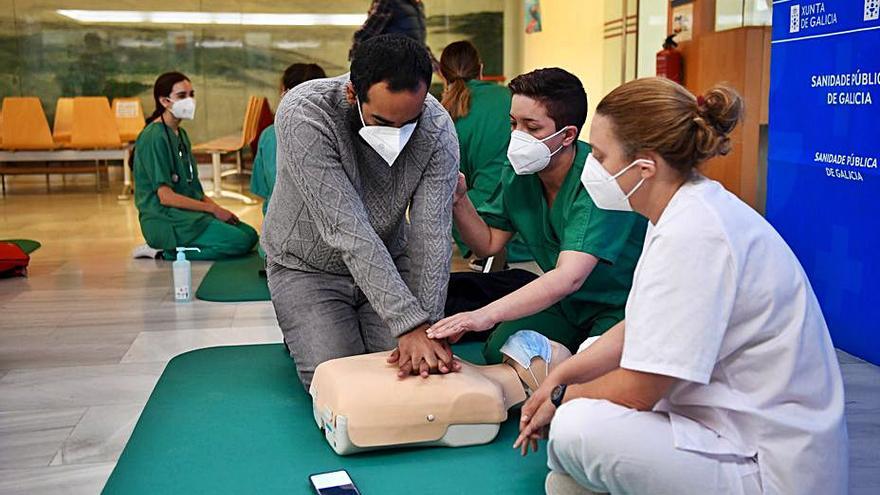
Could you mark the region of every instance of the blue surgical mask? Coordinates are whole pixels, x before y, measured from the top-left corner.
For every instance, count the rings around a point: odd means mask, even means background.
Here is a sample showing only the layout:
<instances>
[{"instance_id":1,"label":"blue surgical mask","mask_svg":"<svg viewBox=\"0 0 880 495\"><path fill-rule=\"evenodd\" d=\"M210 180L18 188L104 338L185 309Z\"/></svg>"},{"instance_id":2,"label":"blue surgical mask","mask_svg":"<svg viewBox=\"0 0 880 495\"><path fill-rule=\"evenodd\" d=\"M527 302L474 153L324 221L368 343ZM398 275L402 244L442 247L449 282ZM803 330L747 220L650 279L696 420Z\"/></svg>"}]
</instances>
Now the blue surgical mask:
<instances>
[{"instance_id":1,"label":"blue surgical mask","mask_svg":"<svg viewBox=\"0 0 880 495\"><path fill-rule=\"evenodd\" d=\"M533 330L520 330L509 337L500 350L502 354L508 357L532 373L530 367L532 359L539 357L546 362L548 370L551 362L552 349L550 341L547 337ZM541 383L533 373L531 378L534 378L536 383Z\"/></svg>"}]
</instances>

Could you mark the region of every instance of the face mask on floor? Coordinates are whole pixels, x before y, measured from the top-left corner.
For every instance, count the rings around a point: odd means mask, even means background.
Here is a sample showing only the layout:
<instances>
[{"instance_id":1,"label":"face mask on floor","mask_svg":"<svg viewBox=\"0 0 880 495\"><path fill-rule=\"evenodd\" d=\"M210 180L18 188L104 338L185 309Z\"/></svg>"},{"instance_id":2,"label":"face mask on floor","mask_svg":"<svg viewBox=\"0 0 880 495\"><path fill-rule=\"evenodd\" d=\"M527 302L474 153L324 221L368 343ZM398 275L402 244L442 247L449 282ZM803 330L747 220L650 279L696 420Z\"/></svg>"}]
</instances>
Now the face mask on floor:
<instances>
[{"instance_id":1,"label":"face mask on floor","mask_svg":"<svg viewBox=\"0 0 880 495\"><path fill-rule=\"evenodd\" d=\"M530 330L520 330L509 337L500 350L502 354L508 357L530 372L536 383L541 383L533 374L530 367L532 359L539 357L544 360L549 370L551 360L552 350L549 338L537 332Z\"/></svg>"},{"instance_id":2,"label":"face mask on floor","mask_svg":"<svg viewBox=\"0 0 880 495\"><path fill-rule=\"evenodd\" d=\"M523 131L515 130L511 133L511 137L507 153L507 157L517 175L524 175L533 174L539 172L547 167L552 156L562 149L562 145L551 153L545 142L564 131L565 127L543 139L539 139Z\"/></svg>"},{"instance_id":3,"label":"face mask on floor","mask_svg":"<svg viewBox=\"0 0 880 495\"><path fill-rule=\"evenodd\" d=\"M363 127L359 130L359 134L391 167L412 135L416 126L415 122L403 126L399 128L375 125L367 126L364 121L360 103L357 97L356 102Z\"/></svg>"},{"instance_id":4,"label":"face mask on floor","mask_svg":"<svg viewBox=\"0 0 880 495\"><path fill-rule=\"evenodd\" d=\"M171 108L171 113L175 118L183 120L192 120L194 117L196 107L194 98L189 97L180 100L174 101Z\"/></svg>"},{"instance_id":5,"label":"face mask on floor","mask_svg":"<svg viewBox=\"0 0 880 495\"><path fill-rule=\"evenodd\" d=\"M627 211L633 211L629 198L641 187L645 179L641 179L629 193L624 193L616 179L622 175L630 169L640 163L654 163L650 160L640 159L634 161L613 176L590 154L586 160L581 179L582 183L596 206L604 210Z\"/></svg>"}]
</instances>

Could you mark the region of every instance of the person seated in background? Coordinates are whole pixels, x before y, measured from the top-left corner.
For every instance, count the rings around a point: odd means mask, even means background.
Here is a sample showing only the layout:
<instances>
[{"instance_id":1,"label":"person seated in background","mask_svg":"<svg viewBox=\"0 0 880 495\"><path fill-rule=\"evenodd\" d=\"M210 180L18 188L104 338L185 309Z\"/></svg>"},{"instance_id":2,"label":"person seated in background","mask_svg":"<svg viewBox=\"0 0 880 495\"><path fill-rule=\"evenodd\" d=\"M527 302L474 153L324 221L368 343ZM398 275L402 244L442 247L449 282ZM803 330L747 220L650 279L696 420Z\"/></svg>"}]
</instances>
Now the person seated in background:
<instances>
[{"instance_id":1,"label":"person seated in background","mask_svg":"<svg viewBox=\"0 0 880 495\"><path fill-rule=\"evenodd\" d=\"M265 217L275 183L276 171L276 137L274 123L265 128L260 135L257 148L257 152L254 158L250 189L253 194L264 198L262 210ZM318 64L295 63L287 67L282 77L281 84L281 95L282 99L287 92L300 84L309 80L327 77L324 71ZM261 247L259 249L261 256L266 257Z\"/></svg>"},{"instance_id":2,"label":"person seated in background","mask_svg":"<svg viewBox=\"0 0 880 495\"><path fill-rule=\"evenodd\" d=\"M626 308L626 318L583 351L556 367L523 407L520 433L515 446L535 445L549 423L547 494L589 493L714 494L846 494L848 461L843 386L837 357L818 300L795 254L769 223L744 202L697 170L705 161L731 151L731 133L741 118L744 104L737 93L725 87L715 87L699 98L667 78L645 78L620 85L599 103L589 136L594 151L587 161L583 183L601 209L636 210L651 221Z\"/></svg>"},{"instance_id":3,"label":"person seated in background","mask_svg":"<svg viewBox=\"0 0 880 495\"><path fill-rule=\"evenodd\" d=\"M447 110L454 121L459 143L460 159L459 170L465 177L470 201L479 210L501 182L502 172L505 168L506 154L510 138L509 120L511 96L509 89L492 82L481 80L483 65L477 50L469 40L450 43L443 51L440 60L440 71L444 84L441 103ZM529 261L533 259L527 247L516 235L507 245L507 262ZM453 236L461 254L467 258L470 254L469 249L461 239L457 229L453 229ZM482 260L472 260L473 269L482 271Z\"/></svg>"},{"instance_id":4,"label":"person seated in background","mask_svg":"<svg viewBox=\"0 0 880 495\"><path fill-rule=\"evenodd\" d=\"M429 337L458 339L462 333L487 331L500 323L483 348L487 363L497 363L501 360L500 348L510 335L521 329L535 330L573 350L588 337L601 334L623 319L625 302L632 282L632 274L643 243L646 224L644 217L630 211L608 211L600 209L579 181L591 147L577 139L587 115L587 96L579 78L562 69L549 67L518 76L508 84L513 94L510 115L512 132L507 153L509 164L494 194L478 211L468 196L464 178L460 176L453 206L454 221L465 243L480 257L491 256L501 251L515 233L521 235L544 274L516 290L476 310L453 315L433 325L428 331ZM489 273L477 276L491 279L498 274Z\"/></svg>"},{"instance_id":5,"label":"person seated in background","mask_svg":"<svg viewBox=\"0 0 880 495\"><path fill-rule=\"evenodd\" d=\"M384 35L364 41L354 50L350 74L307 82L287 93L278 108L275 127L278 140L276 186L264 220L262 245L267 255L268 284L278 320L303 385L307 388L317 365L330 359L397 348L393 354L400 375L454 372L456 365L447 341L428 339L424 330L442 317L451 261L452 202L458 171L458 148L454 126L447 112L427 91L432 77L431 64L422 45L402 35Z\"/></svg>"},{"instance_id":6,"label":"person seated in background","mask_svg":"<svg viewBox=\"0 0 880 495\"><path fill-rule=\"evenodd\" d=\"M149 249L161 250L164 259L175 259L175 247L196 247L201 250L187 255L188 260L213 260L244 255L252 250L258 241L257 232L250 226L240 221L235 214L219 205L205 194L199 179L197 164L192 152L192 146L186 132L180 125L182 121L193 119L195 112L195 92L189 78L177 71L159 75L154 85L153 92L156 108L135 143L134 175L135 183L135 203L138 210L140 227Z\"/></svg>"}]
</instances>

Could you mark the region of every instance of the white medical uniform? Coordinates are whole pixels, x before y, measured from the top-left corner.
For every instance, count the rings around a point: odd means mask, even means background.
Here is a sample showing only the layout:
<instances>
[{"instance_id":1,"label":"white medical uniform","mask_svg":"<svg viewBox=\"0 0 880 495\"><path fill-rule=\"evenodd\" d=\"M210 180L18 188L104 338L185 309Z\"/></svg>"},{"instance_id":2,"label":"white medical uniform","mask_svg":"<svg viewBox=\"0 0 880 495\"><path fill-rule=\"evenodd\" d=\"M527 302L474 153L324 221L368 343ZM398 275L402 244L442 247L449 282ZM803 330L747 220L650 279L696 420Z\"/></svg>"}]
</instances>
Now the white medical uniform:
<instances>
[{"instance_id":1,"label":"white medical uniform","mask_svg":"<svg viewBox=\"0 0 880 495\"><path fill-rule=\"evenodd\" d=\"M550 469L564 471L592 491L618 493L695 493L842 494L847 492L847 443L842 380L836 356L818 301L798 260L782 238L762 217L715 181L696 175L677 191L656 225L649 228L626 308L625 337L620 367L680 379L651 412L638 412L604 401L578 399L561 406L552 422L549 447Z\"/></svg>"}]
</instances>

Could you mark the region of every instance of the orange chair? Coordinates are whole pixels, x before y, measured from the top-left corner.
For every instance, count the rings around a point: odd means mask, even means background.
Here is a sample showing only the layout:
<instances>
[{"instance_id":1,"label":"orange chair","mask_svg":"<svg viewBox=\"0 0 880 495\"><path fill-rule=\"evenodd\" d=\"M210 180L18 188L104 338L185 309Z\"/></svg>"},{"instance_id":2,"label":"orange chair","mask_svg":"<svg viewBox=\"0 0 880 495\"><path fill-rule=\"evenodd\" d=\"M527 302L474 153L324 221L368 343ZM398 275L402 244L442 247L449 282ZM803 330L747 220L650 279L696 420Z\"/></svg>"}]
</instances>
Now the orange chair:
<instances>
[{"instance_id":1,"label":"orange chair","mask_svg":"<svg viewBox=\"0 0 880 495\"><path fill-rule=\"evenodd\" d=\"M141 102L139 98L115 98L112 103L112 109L118 126L121 142L128 143L135 141L137 137L145 125L145 119Z\"/></svg>"},{"instance_id":2,"label":"orange chair","mask_svg":"<svg viewBox=\"0 0 880 495\"><path fill-rule=\"evenodd\" d=\"M39 99L35 97L6 97L0 112L4 123L0 151L0 179L5 194L5 175L34 174L45 174L49 185L49 174L60 173L95 173L99 190L101 182L101 161L112 160L122 160L126 176L124 187L130 188L131 182L128 170L130 147L122 147L115 121L106 98L74 98L70 134L70 142L62 146L54 141ZM94 162L95 166L50 166L50 162L85 162ZM6 163L43 163L43 165L17 166L6 166ZM59 131L63 131L65 116L61 116Z\"/></svg>"},{"instance_id":3,"label":"orange chair","mask_svg":"<svg viewBox=\"0 0 880 495\"><path fill-rule=\"evenodd\" d=\"M2 131L2 149L11 151L22 150L51 150L57 147L52 137L47 120L39 99L35 97L4 97L1 113L4 124Z\"/></svg>"},{"instance_id":4,"label":"orange chair","mask_svg":"<svg viewBox=\"0 0 880 495\"><path fill-rule=\"evenodd\" d=\"M233 134L195 145L193 149L195 152L208 154L216 152L223 153L240 153L256 136L257 129L259 122L260 111L264 105L268 106L267 100L263 97L251 96L249 98L242 126L242 130L240 134Z\"/></svg>"},{"instance_id":5,"label":"orange chair","mask_svg":"<svg viewBox=\"0 0 880 495\"><path fill-rule=\"evenodd\" d=\"M117 149L123 146L117 124L107 97L75 97L73 104L73 123L69 147L75 149Z\"/></svg>"},{"instance_id":6,"label":"orange chair","mask_svg":"<svg viewBox=\"0 0 880 495\"><path fill-rule=\"evenodd\" d=\"M53 129L53 138L55 142L61 145L69 144L71 139L71 132L73 124L73 98L59 98L56 103L56 106Z\"/></svg>"},{"instance_id":7,"label":"orange chair","mask_svg":"<svg viewBox=\"0 0 880 495\"><path fill-rule=\"evenodd\" d=\"M213 190L208 193L214 197L226 197L240 200L247 204L256 203L253 199L245 195L235 192L222 189L221 180L223 176L238 174L250 174L251 172L242 168L241 151L251 143L257 136L261 112L268 110L268 100L264 97L251 96L248 101L248 105L245 114L240 135L231 135L194 145L193 152L203 154L210 154L212 158L213 174ZM235 153L237 169L221 172L221 155Z\"/></svg>"}]
</instances>

